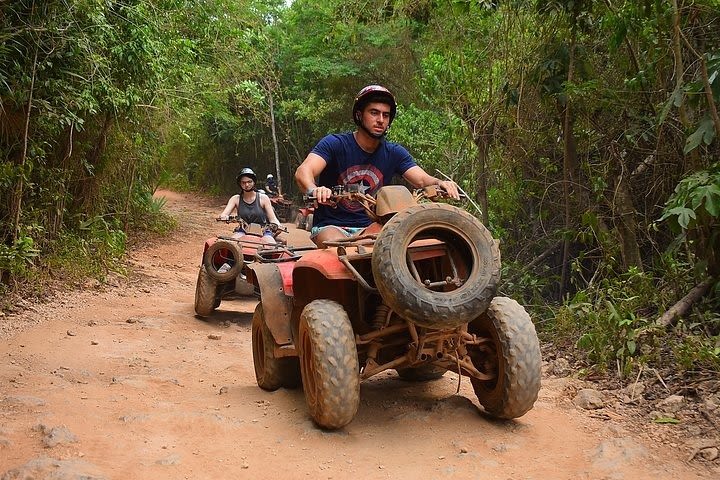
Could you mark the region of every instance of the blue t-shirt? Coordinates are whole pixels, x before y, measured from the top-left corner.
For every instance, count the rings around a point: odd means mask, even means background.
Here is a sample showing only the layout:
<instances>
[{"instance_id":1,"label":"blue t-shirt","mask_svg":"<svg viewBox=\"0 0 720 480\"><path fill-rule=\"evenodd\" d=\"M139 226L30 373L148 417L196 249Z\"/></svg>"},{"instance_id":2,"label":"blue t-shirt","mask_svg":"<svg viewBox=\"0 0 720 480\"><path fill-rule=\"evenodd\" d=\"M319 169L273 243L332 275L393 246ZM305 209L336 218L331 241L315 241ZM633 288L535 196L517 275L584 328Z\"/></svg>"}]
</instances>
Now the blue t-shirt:
<instances>
[{"instance_id":1,"label":"blue t-shirt","mask_svg":"<svg viewBox=\"0 0 720 480\"><path fill-rule=\"evenodd\" d=\"M372 153L365 152L357 143L352 132L340 134L330 134L321 139L311 151L326 160L327 166L318 177L318 186L333 187L339 185L360 184L361 191L374 195L380 187L390 183L395 174L402 175L410 168L417 165L408 151L401 145L382 139L377 149ZM314 212L313 227L332 225L350 227L365 227L372 222L360 203L344 201L333 207L319 205Z\"/></svg>"}]
</instances>

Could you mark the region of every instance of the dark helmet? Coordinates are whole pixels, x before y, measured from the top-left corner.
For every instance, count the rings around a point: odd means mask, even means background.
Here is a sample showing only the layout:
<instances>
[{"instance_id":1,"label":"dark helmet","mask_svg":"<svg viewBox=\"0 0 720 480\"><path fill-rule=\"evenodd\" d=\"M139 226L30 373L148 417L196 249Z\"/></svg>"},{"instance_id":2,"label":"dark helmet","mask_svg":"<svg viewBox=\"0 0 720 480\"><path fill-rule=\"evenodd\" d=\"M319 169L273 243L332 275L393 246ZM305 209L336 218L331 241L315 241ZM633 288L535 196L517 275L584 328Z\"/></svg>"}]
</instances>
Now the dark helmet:
<instances>
[{"instance_id":1,"label":"dark helmet","mask_svg":"<svg viewBox=\"0 0 720 480\"><path fill-rule=\"evenodd\" d=\"M253 170L251 168L245 167L239 173L236 177L236 183L239 184L242 177L246 176L252 179L254 181L252 182L257 182L257 177Z\"/></svg>"},{"instance_id":2,"label":"dark helmet","mask_svg":"<svg viewBox=\"0 0 720 480\"><path fill-rule=\"evenodd\" d=\"M378 102L387 104L391 107L389 124L392 124L396 114L397 108L396 102L392 93L384 87L379 85L368 85L359 91L355 98L352 113L355 124L359 126L361 125L361 118L362 110L366 107L368 103L374 102Z\"/></svg>"}]
</instances>

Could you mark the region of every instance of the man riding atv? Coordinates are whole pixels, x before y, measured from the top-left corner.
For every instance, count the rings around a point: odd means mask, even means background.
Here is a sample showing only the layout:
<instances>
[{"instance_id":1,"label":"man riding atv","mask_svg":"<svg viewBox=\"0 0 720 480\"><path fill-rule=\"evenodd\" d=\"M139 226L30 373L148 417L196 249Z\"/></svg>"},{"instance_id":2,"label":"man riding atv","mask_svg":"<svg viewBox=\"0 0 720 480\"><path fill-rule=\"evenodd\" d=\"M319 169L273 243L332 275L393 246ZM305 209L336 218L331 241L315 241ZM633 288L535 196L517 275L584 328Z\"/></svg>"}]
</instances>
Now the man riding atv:
<instances>
[{"instance_id":1,"label":"man riding atv","mask_svg":"<svg viewBox=\"0 0 720 480\"><path fill-rule=\"evenodd\" d=\"M373 84L359 91L353 107L353 118L358 127L354 132L323 137L297 170L294 178L310 199L317 202L311 237L319 247L276 263L258 262L248 266L248 278L261 294L252 322L253 355L257 385L266 390L302 385L310 415L320 428L337 429L351 422L359 407L360 381L388 370L395 370L400 378L420 381L437 379L448 370L469 378L479 402L487 414L504 419L520 417L532 408L540 388L540 349L534 325L522 306L510 298L495 296L500 282L500 255L498 244L478 219L462 209L442 200L459 198L457 184L432 177L417 165L404 147L385 141L384 136L396 113L395 100L387 89ZM403 176L410 183L421 188L413 192L400 185L387 185L395 173Z\"/></svg>"},{"instance_id":2,"label":"man riding atv","mask_svg":"<svg viewBox=\"0 0 720 480\"><path fill-rule=\"evenodd\" d=\"M431 185L439 186L447 192L451 199L459 199L458 186L452 181L444 181L430 175L416 163L408 151L400 145L386 140L385 136L396 115L397 107L395 99L390 90L378 85L369 85L360 90L355 98L352 110L352 118L358 128L352 132L327 135L319 141L296 171L295 178L301 191L313 196L319 205L314 214L311 238L319 247L324 247L324 242L345 238L358 232L369 225L371 221L363 210L357 204L345 202L331 208L328 201L332 193L332 186L358 184L364 193L374 194L384 185L389 184L395 174L400 175L412 185L419 188Z\"/></svg>"}]
</instances>

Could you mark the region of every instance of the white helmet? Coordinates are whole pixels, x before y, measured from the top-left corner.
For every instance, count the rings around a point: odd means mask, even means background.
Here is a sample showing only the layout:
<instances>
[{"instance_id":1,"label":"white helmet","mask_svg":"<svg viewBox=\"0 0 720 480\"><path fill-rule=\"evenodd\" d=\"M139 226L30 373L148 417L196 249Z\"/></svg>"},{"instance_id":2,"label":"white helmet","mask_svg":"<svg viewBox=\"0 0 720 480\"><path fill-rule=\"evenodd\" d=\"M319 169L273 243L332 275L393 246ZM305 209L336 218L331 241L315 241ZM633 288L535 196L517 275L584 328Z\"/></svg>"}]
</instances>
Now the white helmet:
<instances>
[{"instance_id":1,"label":"white helmet","mask_svg":"<svg viewBox=\"0 0 720 480\"><path fill-rule=\"evenodd\" d=\"M273 178L273 175L271 174L267 174L267 178Z\"/></svg>"}]
</instances>

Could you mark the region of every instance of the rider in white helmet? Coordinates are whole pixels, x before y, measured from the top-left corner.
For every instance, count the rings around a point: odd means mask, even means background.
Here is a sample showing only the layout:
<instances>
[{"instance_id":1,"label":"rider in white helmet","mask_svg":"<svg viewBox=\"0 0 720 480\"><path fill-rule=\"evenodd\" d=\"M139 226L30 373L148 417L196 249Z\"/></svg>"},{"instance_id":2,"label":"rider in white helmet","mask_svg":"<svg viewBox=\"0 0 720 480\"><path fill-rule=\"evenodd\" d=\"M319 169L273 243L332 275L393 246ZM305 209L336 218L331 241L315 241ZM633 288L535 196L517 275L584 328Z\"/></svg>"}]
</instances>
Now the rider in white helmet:
<instances>
[{"instance_id":1,"label":"rider in white helmet","mask_svg":"<svg viewBox=\"0 0 720 480\"><path fill-rule=\"evenodd\" d=\"M272 174L267 174L265 188L266 186L267 193L272 196L276 196L279 195L279 191L277 183L275 179Z\"/></svg>"}]
</instances>

